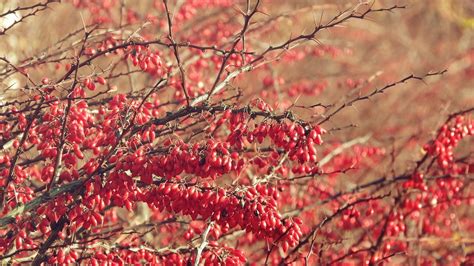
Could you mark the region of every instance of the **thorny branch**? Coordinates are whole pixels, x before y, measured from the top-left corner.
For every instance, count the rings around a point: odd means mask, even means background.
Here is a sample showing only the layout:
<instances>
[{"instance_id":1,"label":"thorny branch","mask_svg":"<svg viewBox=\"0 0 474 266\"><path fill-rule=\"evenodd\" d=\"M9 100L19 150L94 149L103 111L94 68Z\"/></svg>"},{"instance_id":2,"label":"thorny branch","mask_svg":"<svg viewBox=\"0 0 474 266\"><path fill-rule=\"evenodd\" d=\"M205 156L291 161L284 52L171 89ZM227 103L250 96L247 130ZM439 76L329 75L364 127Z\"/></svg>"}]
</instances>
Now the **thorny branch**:
<instances>
[{"instance_id":1,"label":"thorny branch","mask_svg":"<svg viewBox=\"0 0 474 266\"><path fill-rule=\"evenodd\" d=\"M359 12L360 5L354 9L342 12L324 24L316 25L311 32L291 38L279 45L272 45L259 53L250 50L249 34L257 28L251 28L255 15L260 12L260 0L253 5L247 0L246 11L241 11L243 23L232 40L220 47L216 45L202 45L186 41L180 42L175 39L173 20L167 0L163 0L165 18L168 28L167 42L159 39L133 41L128 38L86 57L83 52L89 44L119 30L123 33L127 25L120 23L121 29L102 30L98 27L86 33L85 39L65 45L82 30L71 32L51 47L59 48L48 54L48 49L42 50L46 55L28 57L16 66L6 58L0 58L5 64L0 76L5 77L19 73L26 77L36 90L42 89L23 70L52 62L75 61L66 73L48 86L59 87L70 84L65 96L47 100L43 93L40 99L15 100L0 104L1 116L5 116L3 123L11 123L17 114L24 114L28 122L23 130L14 124L12 134L1 141L2 152L11 149L13 141L20 140L10 163L7 167L6 185L0 188L2 210L12 199L7 198L6 192L15 180L15 168L19 166L26 167L40 163L48 162L48 158L21 156L35 148L28 142L30 131L45 113L50 104L67 102L60 120L60 130L52 177L48 185L38 185L33 182L29 183L34 190L34 198L23 205L19 202L14 208L3 214L0 220L0 228L7 230L5 237L16 234L19 229L11 226L17 222L19 217L33 216L38 208L64 195L71 195L74 200L64 207L68 210L80 205L86 194L85 185L97 176L102 186L110 181L109 174L125 161L111 162L111 157L120 152L131 154L143 148L146 155L167 154L171 148L160 145L164 140L181 137L188 142L202 136L212 139L217 130L210 134L205 130L209 127L208 117L218 117L228 110L233 114L244 114L248 121L271 121L275 123L289 122L306 127L312 125L289 111L282 112L257 109L250 105L238 105L239 96L221 99L216 96L227 88L237 76L274 61L267 56L274 52L281 52L278 56L304 42L315 40L317 34L323 30L338 26L352 19L365 19L370 13L387 12L406 7L397 5L387 8L374 9L371 5L363 12ZM159 78L153 87L144 86L141 90L128 95L129 99L135 99L139 104L127 108L113 142L107 147L108 151L95 158L98 164L97 169L88 175L84 168L78 168L79 179L68 182L59 183L59 176L64 166L63 158L68 132L69 117L75 101L84 100L91 106L97 108L113 100L110 85L106 91L80 98L71 97L71 91L80 83L82 72L90 68L94 71L89 77L108 73L107 81L141 72L129 70L123 73L119 72L120 61L112 63L105 69L96 70L93 64L104 57L132 46L146 47L155 45L171 52L176 63L168 66L173 69L166 77ZM381 220L383 228L371 248L355 250L332 261L337 262L358 253L369 252L372 257L379 251L385 239L389 216L407 194L368 196L362 192L373 188L371 195L411 179L412 168L404 174L390 178L385 176L356 186L348 190L330 194L327 198L288 212L280 217L283 221L306 210L332 202L338 202L338 208L312 227L279 263L287 263L296 253L303 253L304 246L310 246L304 258L305 264L310 264L320 231L338 216L357 205L380 200L395 201L389 214L384 214ZM202 180L185 175L181 180L153 176L152 184L148 185L136 179L130 184L139 194L149 187L157 187L162 184L173 184L184 187L193 187L199 192L229 189L224 195L242 199L241 192L258 185L279 186L283 184L297 184L296 180L311 177L305 185L324 174L330 173L272 178L280 173L277 171L298 163L288 160L288 152L268 146L256 149L230 147L229 151L242 155L247 154L258 155L276 153L278 158L263 177L255 180L248 188L234 181L231 185L202 185ZM33 257L24 260L38 266L49 258L48 250L77 247L84 252L97 240L106 240L118 235L135 235L141 237L161 224L176 223L188 224L177 219L178 213L161 223L149 223L127 228L102 226L98 232L92 233L83 228L66 242L56 243L60 233L73 220L65 213L51 227L49 235L37 248L25 248L7 252L1 259L11 258L22 252L34 252ZM184 50L207 52L221 57L216 69L216 75L202 94L192 98L188 95L186 65L188 59ZM129 250L135 252L145 250L161 256L172 254L196 254L194 265L200 264L210 242L209 235L217 223L209 219L199 245L157 248L144 245L132 247L108 243L101 244L107 250ZM138 115L154 94L160 93L170 86L169 82L173 75L179 75L180 85L186 100L186 105L181 106L182 101L168 101L158 105L169 109L141 125L135 123ZM447 71L439 71L420 76L411 75L343 103L317 123L323 124L347 107L382 93L393 87L413 79L423 81L428 77L442 75ZM50 0L45 2L10 10L0 15L2 17L20 12L29 11L12 25L0 31L0 35L27 18L47 9L49 4L59 1ZM318 167L324 167L350 147L368 142L371 135L345 142L339 147L330 151L318 161ZM148 144L144 141L131 145L127 142L151 127L159 140ZM266 264L281 241L293 227L289 226L282 234L271 240L264 255ZM228 62L234 54L242 57L243 65L229 72ZM426 177L425 182L429 182L456 177L452 174ZM447 123L458 116L473 112L474 107L448 115ZM301 108L324 107L330 110L334 105L313 104L309 106L292 106ZM73 58L64 56L68 51L78 49L80 44L80 51ZM417 162L416 171L429 159L428 154ZM341 203L347 194L355 196L347 203ZM244 231L239 229L224 235L233 241L232 233ZM400 253L384 254L383 261ZM78 261L92 257L85 253ZM354 169L348 168L333 173L341 173ZM102 129L103 125L94 125L95 130ZM250 62L246 62L245 56L251 56ZM114 202L108 208L121 205ZM145 228L144 234L138 227ZM15 105L21 108L9 109Z\"/></svg>"}]
</instances>

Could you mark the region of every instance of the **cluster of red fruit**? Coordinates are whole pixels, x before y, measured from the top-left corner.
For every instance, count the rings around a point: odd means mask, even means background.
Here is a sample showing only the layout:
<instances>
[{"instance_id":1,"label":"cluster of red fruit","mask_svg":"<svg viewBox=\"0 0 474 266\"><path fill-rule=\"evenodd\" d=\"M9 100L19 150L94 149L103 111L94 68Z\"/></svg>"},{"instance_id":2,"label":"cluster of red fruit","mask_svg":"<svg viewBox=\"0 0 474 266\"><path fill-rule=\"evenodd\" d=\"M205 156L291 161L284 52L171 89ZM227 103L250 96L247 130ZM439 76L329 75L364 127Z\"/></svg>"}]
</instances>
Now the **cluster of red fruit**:
<instances>
[{"instance_id":1,"label":"cluster of red fruit","mask_svg":"<svg viewBox=\"0 0 474 266\"><path fill-rule=\"evenodd\" d=\"M156 188L151 190L143 195L144 200L155 208L175 213L180 213L191 216L193 220L200 218L205 220L209 219L216 222L221 228L222 233L226 233L229 229L239 226L249 232L253 232L257 238L261 237L274 241L278 239L285 252L291 246L296 246L301 235L301 230L300 228L301 220L297 218L289 219L283 219L277 209L277 198L278 193L275 189L266 187L262 185L258 185L254 188L243 189L230 192L224 189L205 186L201 187L189 187L176 183L162 183Z\"/></svg>"}]
</instances>

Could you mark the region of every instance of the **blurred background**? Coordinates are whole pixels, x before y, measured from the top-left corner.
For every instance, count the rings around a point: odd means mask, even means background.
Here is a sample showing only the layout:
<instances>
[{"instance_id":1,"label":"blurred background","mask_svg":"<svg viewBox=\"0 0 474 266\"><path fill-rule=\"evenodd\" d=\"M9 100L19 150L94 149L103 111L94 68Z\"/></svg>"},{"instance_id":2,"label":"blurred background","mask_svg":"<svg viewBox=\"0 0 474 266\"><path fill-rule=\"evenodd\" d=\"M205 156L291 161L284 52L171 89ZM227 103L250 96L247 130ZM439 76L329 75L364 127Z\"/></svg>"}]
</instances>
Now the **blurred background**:
<instances>
[{"instance_id":1,"label":"blurred background","mask_svg":"<svg viewBox=\"0 0 474 266\"><path fill-rule=\"evenodd\" d=\"M383 149L386 155L381 161L366 160L370 166L367 171L345 174L335 183L335 191L342 191L390 172L394 176L406 173L423 154L422 147L451 113L474 106L474 0L438 0L428 1L406 0L377 0L371 5L374 9L396 5L405 8L368 15L364 20L352 19L341 25L319 32L315 39L287 52L278 60L257 71L244 74L235 82L235 86L243 90L242 104L248 103L256 96L270 103L277 110L291 109L297 115L316 122L321 120L337 106L359 95L363 95L410 75L422 76L429 73L447 70L443 75L430 77L423 81L411 80L405 84L398 85L381 94L347 108L322 125L331 132L324 138L328 144L338 144L362 137L371 145ZM109 0L97 1L74 1L63 4L51 4L48 9L29 18L0 36L0 56L8 59L11 64L27 69L31 79L38 82L46 75L51 79L60 78L64 65L57 65L58 61L71 62L73 55L68 47L73 47L77 51L83 27L99 16L117 23L128 20L158 17L157 23L140 30L144 38L164 37L166 33L166 25L161 23L164 14L156 7L156 1ZM317 25L326 23L339 14L362 4L360 0L331 1L315 0L263 0L261 13L257 14L248 34L249 45L258 52L271 45L279 44L292 37L309 32ZM196 38L203 43L222 18L229 25L228 32L222 34L223 43L233 35L242 23L237 11L244 8L244 1L229 1L220 9L207 10L203 5L176 33L177 40L186 41ZM19 99L28 96L28 91L23 89L28 80L22 75L13 73L10 63L0 62L0 101ZM0 14L20 5L34 4L38 1L7 1L0 1ZM0 25L5 29L23 17L21 11L0 18ZM153 79L142 73L133 74L133 83L140 87L152 84ZM125 77L118 77L114 81L120 91L130 91L129 80ZM473 150L472 141L465 140L457 152L470 155ZM206 85L215 76L215 72L202 72L202 80ZM95 3L104 9L82 8L80 2ZM129 33L137 30L140 25L131 23L125 26ZM303 108L297 107L319 104L328 107ZM34 65L46 57L51 61L47 64ZM266 76L276 81L269 85L265 81ZM105 31L116 32L113 26ZM170 1L176 6L182 1ZM101 66L105 67L110 63L103 61ZM74 36L61 42L66 36Z\"/></svg>"}]
</instances>

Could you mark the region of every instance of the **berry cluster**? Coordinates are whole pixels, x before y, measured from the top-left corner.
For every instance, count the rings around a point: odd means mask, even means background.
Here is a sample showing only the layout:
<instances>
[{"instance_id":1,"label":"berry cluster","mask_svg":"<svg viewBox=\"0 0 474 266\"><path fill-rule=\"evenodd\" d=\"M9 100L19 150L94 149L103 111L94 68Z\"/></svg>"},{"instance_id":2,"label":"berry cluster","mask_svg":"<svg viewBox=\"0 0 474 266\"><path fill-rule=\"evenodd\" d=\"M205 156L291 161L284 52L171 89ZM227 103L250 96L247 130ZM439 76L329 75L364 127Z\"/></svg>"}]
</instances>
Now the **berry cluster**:
<instances>
[{"instance_id":1,"label":"berry cluster","mask_svg":"<svg viewBox=\"0 0 474 266\"><path fill-rule=\"evenodd\" d=\"M302 233L300 228L301 220L297 218L291 219L283 219L277 210L277 200L278 194L277 190L260 185L245 191L240 191L228 192L224 189L218 189L210 187L205 187L199 188L191 186L191 187L176 183L162 183L158 187L153 189L141 196L153 208L175 213L180 213L191 216L193 220L200 218L205 220L210 219L220 225L224 233L229 229L239 226L247 231L255 234L258 238L262 237L273 241L278 239L280 243L285 251L290 247L297 244Z\"/></svg>"},{"instance_id":2,"label":"berry cluster","mask_svg":"<svg viewBox=\"0 0 474 266\"><path fill-rule=\"evenodd\" d=\"M466 137L474 135L474 122L469 122L462 116L456 117L453 125L446 124L442 126L435 140L430 144L426 144L423 148L429 155L435 157L438 164L444 173L453 174L461 173L466 170L454 162L454 150L461 140Z\"/></svg>"}]
</instances>

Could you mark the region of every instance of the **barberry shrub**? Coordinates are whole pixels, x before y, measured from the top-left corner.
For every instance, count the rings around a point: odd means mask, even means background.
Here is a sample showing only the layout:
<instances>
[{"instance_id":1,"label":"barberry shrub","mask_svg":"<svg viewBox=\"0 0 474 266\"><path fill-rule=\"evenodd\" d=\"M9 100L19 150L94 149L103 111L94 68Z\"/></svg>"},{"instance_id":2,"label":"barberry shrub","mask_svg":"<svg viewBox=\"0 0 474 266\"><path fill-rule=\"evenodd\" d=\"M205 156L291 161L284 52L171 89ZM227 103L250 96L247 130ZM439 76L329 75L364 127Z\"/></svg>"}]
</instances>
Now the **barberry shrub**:
<instances>
[{"instance_id":1,"label":"barberry shrub","mask_svg":"<svg viewBox=\"0 0 474 266\"><path fill-rule=\"evenodd\" d=\"M2 55L0 59L0 261L11 264L158 265L380 265L384 264L455 265L474 263L473 173L472 138L474 131L472 99L467 83L472 79L473 52L462 40L464 26L451 19L448 6L417 3L347 1L343 3L305 1L249 0L156 0L136 1L114 0L35 0L0 4ZM428 18L443 20L447 30L426 22ZM418 35L423 43L411 44ZM429 32L440 33L433 41Z\"/></svg>"}]
</instances>

